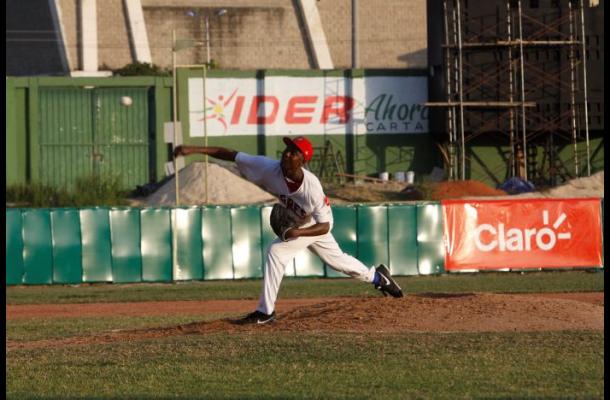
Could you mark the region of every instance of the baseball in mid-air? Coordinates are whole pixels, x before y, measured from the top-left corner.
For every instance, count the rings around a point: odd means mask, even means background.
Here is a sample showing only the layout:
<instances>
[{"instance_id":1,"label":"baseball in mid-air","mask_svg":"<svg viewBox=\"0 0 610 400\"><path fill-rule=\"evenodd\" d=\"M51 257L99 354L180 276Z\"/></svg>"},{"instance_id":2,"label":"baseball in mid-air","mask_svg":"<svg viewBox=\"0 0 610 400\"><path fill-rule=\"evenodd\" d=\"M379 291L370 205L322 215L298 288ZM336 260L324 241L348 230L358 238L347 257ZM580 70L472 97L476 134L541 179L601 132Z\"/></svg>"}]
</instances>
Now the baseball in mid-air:
<instances>
[{"instance_id":1,"label":"baseball in mid-air","mask_svg":"<svg viewBox=\"0 0 610 400\"><path fill-rule=\"evenodd\" d=\"M127 107L132 105L133 103L133 101L131 97L127 96L122 96L121 99L121 103L122 105Z\"/></svg>"}]
</instances>

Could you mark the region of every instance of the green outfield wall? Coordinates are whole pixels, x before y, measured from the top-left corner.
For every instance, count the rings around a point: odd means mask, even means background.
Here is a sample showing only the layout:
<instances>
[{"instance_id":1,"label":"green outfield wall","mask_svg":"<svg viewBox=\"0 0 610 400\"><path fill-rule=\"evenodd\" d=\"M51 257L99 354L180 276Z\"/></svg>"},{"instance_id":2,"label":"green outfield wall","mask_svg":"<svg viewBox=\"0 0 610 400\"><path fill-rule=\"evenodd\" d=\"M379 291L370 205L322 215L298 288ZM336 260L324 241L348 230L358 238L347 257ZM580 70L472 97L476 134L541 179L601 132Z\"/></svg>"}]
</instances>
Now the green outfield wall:
<instances>
[{"instance_id":1,"label":"green outfield wall","mask_svg":"<svg viewBox=\"0 0 610 400\"><path fill-rule=\"evenodd\" d=\"M262 278L266 249L276 237L268 222L272 206L208 206L190 207L134 208L54 208L50 209L10 208L6 210L6 285L71 284L102 282L113 283L162 282ZM387 264L395 276L445 274L445 255L443 209L439 202L420 202L410 204L366 204L333 206L334 225L332 232L343 251L358 258L366 265ZM326 266L314 253L303 250L286 269L286 275L296 277L346 277ZM603 268L603 241L600 245L601 265L587 265L580 268ZM600 202L600 228L603 232L604 198ZM502 265L480 264L485 270L504 269ZM523 268L536 269L536 265L524 263Z\"/></svg>"},{"instance_id":2,"label":"green outfield wall","mask_svg":"<svg viewBox=\"0 0 610 400\"><path fill-rule=\"evenodd\" d=\"M258 278L262 277L265 251L275 236L268 222L272 206L202 206L186 208L94 208L6 209L6 285L69 284L101 282L119 283ZM444 272L443 259L441 208L439 203L422 203L410 205L361 205L333 207L334 223L333 233L342 249L368 265L387 264L395 275L437 274ZM318 257L306 250L297 255L285 273L289 276L308 277L345 277L322 263ZM173 262L175 245L176 263Z\"/></svg>"}]
</instances>

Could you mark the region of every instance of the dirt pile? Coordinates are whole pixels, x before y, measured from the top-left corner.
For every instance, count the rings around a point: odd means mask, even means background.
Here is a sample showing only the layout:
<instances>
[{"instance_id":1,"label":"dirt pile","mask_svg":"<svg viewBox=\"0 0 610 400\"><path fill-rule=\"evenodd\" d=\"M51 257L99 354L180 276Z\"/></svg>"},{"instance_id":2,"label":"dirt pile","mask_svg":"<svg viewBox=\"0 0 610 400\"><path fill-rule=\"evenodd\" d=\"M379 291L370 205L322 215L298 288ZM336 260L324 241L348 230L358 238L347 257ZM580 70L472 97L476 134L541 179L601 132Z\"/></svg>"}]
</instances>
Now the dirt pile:
<instances>
[{"instance_id":1,"label":"dirt pile","mask_svg":"<svg viewBox=\"0 0 610 400\"><path fill-rule=\"evenodd\" d=\"M472 180L465 180L463 181L445 181L434 184L429 196L429 200L440 201L438 200L453 199L474 196L480 197L493 196L503 196L508 194L505 191L492 188L481 182Z\"/></svg>"},{"instance_id":2,"label":"dirt pile","mask_svg":"<svg viewBox=\"0 0 610 400\"><path fill-rule=\"evenodd\" d=\"M504 196L508 194L501 190L492 188L479 181L467 180L465 181L454 181L428 182L421 185L407 185L398 182L376 183L363 183L355 185L329 186L326 190L332 204L341 204L353 202L360 202L364 203L405 202L423 200L430 200L437 201L447 199L454 199L466 197L477 197Z\"/></svg>"},{"instance_id":3,"label":"dirt pile","mask_svg":"<svg viewBox=\"0 0 610 400\"><path fill-rule=\"evenodd\" d=\"M447 199L472 198L505 199L530 198L573 198L596 197L604 197L604 171L600 171L588 177L583 177L570 180L559 186L544 190L512 195L508 194L502 190L492 188L481 182L472 180L456 181L446 181L430 184L423 193L428 193L425 200L431 200L438 201Z\"/></svg>"},{"instance_id":4,"label":"dirt pile","mask_svg":"<svg viewBox=\"0 0 610 400\"><path fill-rule=\"evenodd\" d=\"M404 182L389 181L384 183L372 182L339 185L327 184L323 187L332 204L369 203L401 203L422 200L438 201L448 199L471 198L505 199L526 198L553 198L604 197L604 172L600 171L590 177L584 177L571 180L560 186L545 190L514 195L509 195L502 190L493 188L482 182L473 180L455 181L427 182L420 185L410 186L416 193L405 191L406 186ZM235 165L231 163L214 160L208 164L208 204L230 204L237 205L271 203L277 201L272 195L241 177ZM183 205L198 205L205 204L205 163L196 161L179 172L180 202ZM134 206L171 206L175 204L175 182L173 177L147 198L134 202Z\"/></svg>"},{"instance_id":5,"label":"dirt pile","mask_svg":"<svg viewBox=\"0 0 610 400\"><path fill-rule=\"evenodd\" d=\"M225 204L240 205L244 204L271 203L276 201L274 196L241 177L235 167L232 168L216 162L210 162L207 169L208 203L221 205ZM200 205L206 203L205 162L193 162L179 172L179 193L181 205ZM151 206L175 205L175 177L169 180L152 194L142 201L142 205Z\"/></svg>"}]
</instances>

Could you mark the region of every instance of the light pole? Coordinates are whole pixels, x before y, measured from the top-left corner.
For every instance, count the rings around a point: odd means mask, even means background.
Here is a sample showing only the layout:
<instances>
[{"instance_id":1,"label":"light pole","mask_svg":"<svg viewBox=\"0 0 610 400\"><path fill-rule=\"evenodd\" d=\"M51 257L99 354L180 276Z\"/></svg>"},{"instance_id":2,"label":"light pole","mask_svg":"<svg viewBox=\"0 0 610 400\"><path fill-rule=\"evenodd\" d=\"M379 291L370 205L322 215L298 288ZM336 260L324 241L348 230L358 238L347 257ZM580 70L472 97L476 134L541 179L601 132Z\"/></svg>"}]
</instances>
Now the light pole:
<instances>
[{"instance_id":1,"label":"light pole","mask_svg":"<svg viewBox=\"0 0 610 400\"><path fill-rule=\"evenodd\" d=\"M205 31L206 53L206 62L209 69L210 61L211 63L210 54L210 46L209 25L209 16L207 13L205 16ZM224 9L221 9L214 13L215 16L221 16L226 14L228 10Z\"/></svg>"},{"instance_id":2,"label":"light pole","mask_svg":"<svg viewBox=\"0 0 610 400\"><path fill-rule=\"evenodd\" d=\"M205 43L188 40L177 40L176 35L176 30L172 29L172 73L173 83L172 87L173 105L172 109L173 129L173 149L174 151L177 143L177 131L178 123L177 119L178 111L177 84L177 69L176 56L178 51L191 47L203 45ZM205 17L205 33L206 55L207 63L203 65L203 105L205 145L207 146L207 127L206 102L206 83L207 69L210 63L209 30L209 20L207 14ZM180 268L178 264L177 245L177 210L174 210L171 220L172 224L172 262L173 273L174 280L179 274ZM176 207L180 205L179 192L179 179L177 159L172 150L175 182L175 197ZM205 202L208 203L208 183L207 179L208 165L208 157L206 154L205 159ZM220 17L226 13L226 9L221 9L214 14ZM187 15L191 17L198 15L193 11L188 11ZM182 65L182 67L194 67L194 65Z\"/></svg>"},{"instance_id":3,"label":"light pole","mask_svg":"<svg viewBox=\"0 0 610 400\"><path fill-rule=\"evenodd\" d=\"M210 44L209 21L209 14L204 14L204 41L206 48L206 63L202 64L203 76L203 117L204 145L208 146L207 121L206 99L207 97L206 89L207 77L207 71L210 66L211 61L210 54ZM207 154L204 157L204 176L205 198L205 202L207 205L209 199L208 192L208 163L209 159ZM213 14L218 17L227 14L227 9L220 9ZM193 10L189 10L186 14L190 17L195 17L198 13Z\"/></svg>"},{"instance_id":4,"label":"light pole","mask_svg":"<svg viewBox=\"0 0 610 400\"><path fill-rule=\"evenodd\" d=\"M177 88L176 65L176 56L177 50L176 43L176 31L174 28L172 31L172 78L173 82L172 87L172 107L173 125L172 123L173 131L173 149L172 149L174 173L175 187L175 201L177 207L179 204L179 180L177 164L177 157L173 153L177 144Z\"/></svg>"},{"instance_id":5,"label":"light pole","mask_svg":"<svg viewBox=\"0 0 610 400\"><path fill-rule=\"evenodd\" d=\"M352 68L354 69L359 68L359 57L358 34L358 0L352 0L351 6L352 16Z\"/></svg>"},{"instance_id":6,"label":"light pole","mask_svg":"<svg viewBox=\"0 0 610 400\"><path fill-rule=\"evenodd\" d=\"M207 70L210 66L210 46L209 23L209 17L207 13L205 16L205 32L206 54L206 62L203 68L203 106L204 140L204 146L208 146L207 122L206 95ZM208 204L209 195L208 194L208 164L209 158L207 154L205 156L204 170L205 198L205 203ZM214 13L217 17L226 14L226 9L222 9Z\"/></svg>"}]
</instances>

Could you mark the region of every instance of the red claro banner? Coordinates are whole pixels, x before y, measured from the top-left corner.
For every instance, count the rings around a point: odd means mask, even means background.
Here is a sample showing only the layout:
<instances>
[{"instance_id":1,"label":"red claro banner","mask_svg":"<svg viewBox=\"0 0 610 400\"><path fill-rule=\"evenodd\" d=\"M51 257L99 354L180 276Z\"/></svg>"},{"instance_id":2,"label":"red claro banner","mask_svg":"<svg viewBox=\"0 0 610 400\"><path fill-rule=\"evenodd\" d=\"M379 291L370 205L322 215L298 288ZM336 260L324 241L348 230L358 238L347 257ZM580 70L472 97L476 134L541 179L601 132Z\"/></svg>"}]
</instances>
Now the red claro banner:
<instances>
[{"instance_id":1,"label":"red claro banner","mask_svg":"<svg viewBox=\"0 0 610 400\"><path fill-rule=\"evenodd\" d=\"M473 201L469 200L447 200L441 202L444 220L445 270L452 271L467 269L488 270L508 268L524 269L533 268L592 267L602 267L602 240L600 202L600 198L583 198L581 199L529 199Z\"/></svg>"}]
</instances>

